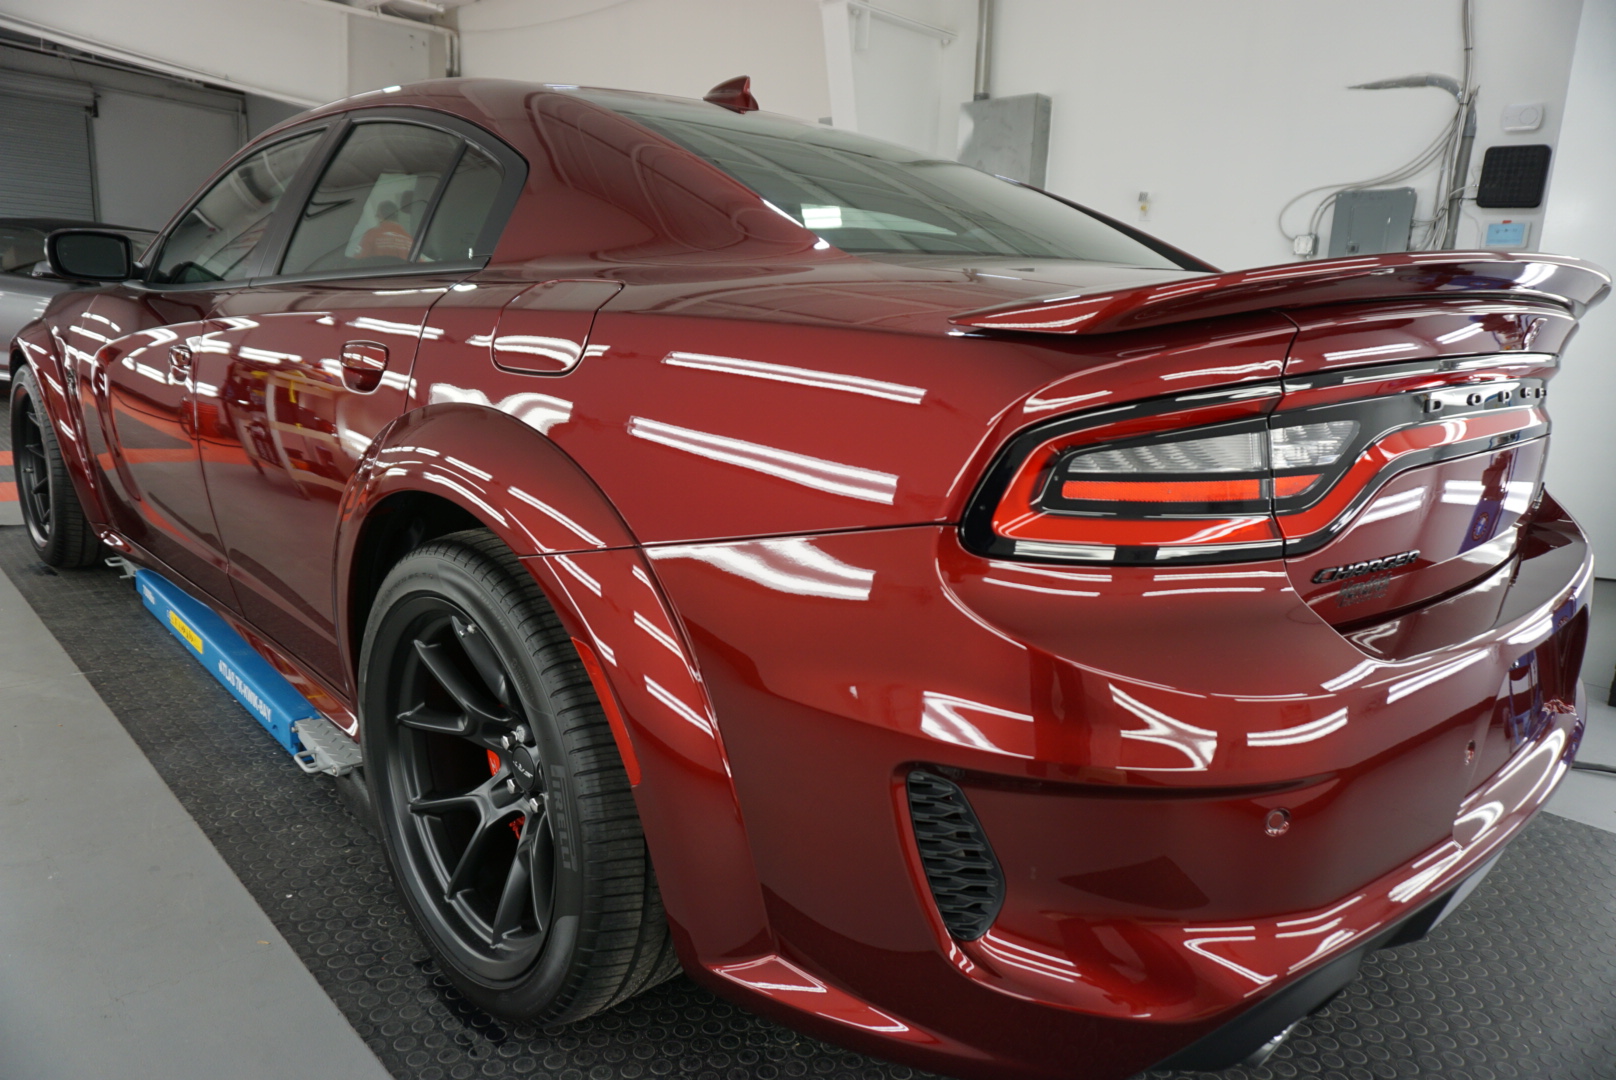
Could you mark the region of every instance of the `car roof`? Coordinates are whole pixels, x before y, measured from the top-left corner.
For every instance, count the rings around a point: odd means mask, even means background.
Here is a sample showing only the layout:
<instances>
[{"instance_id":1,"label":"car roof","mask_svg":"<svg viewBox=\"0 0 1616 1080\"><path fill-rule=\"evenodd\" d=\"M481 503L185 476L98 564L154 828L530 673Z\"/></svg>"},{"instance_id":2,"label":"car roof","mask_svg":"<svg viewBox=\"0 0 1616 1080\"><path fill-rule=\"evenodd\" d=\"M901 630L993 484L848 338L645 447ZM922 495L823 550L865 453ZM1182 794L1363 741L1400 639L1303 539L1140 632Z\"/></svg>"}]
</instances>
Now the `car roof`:
<instances>
[{"instance_id":1,"label":"car roof","mask_svg":"<svg viewBox=\"0 0 1616 1080\"><path fill-rule=\"evenodd\" d=\"M727 108L696 98L568 84L481 77L458 77L422 81L370 91L339 99L284 120L252 140L256 144L269 135L318 117L330 116L363 109L396 106L429 108L456 114L497 131L513 121L521 122L530 99L536 95L581 97L610 110L612 101L658 103L728 114ZM775 114L777 118L807 127L818 127L798 118Z\"/></svg>"}]
</instances>

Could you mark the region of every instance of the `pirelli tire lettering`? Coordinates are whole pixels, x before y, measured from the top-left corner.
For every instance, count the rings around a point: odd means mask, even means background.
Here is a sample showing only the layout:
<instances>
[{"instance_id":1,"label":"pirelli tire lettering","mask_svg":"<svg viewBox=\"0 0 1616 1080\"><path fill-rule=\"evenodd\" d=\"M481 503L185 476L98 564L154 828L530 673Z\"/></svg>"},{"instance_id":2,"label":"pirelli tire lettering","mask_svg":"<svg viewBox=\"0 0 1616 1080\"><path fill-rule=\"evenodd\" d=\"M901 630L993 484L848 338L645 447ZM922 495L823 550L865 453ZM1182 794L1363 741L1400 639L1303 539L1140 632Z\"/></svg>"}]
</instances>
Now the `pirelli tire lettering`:
<instances>
[{"instance_id":1,"label":"pirelli tire lettering","mask_svg":"<svg viewBox=\"0 0 1616 1080\"><path fill-rule=\"evenodd\" d=\"M1418 548L1397 554L1376 559L1336 567L1324 568L1315 573L1312 580L1315 584L1344 581L1384 571L1394 570L1410 564L1417 560L1420 553Z\"/></svg>"}]
</instances>

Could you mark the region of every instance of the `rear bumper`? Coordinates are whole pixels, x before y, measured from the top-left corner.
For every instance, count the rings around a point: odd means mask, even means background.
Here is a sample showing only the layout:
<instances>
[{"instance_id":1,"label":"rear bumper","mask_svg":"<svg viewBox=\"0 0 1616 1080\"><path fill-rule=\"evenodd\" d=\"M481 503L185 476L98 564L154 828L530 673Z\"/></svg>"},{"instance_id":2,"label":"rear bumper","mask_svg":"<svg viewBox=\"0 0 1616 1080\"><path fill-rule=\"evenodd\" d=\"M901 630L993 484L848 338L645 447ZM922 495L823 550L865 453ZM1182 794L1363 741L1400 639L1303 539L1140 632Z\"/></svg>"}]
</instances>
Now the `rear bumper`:
<instances>
[{"instance_id":1,"label":"rear bumper","mask_svg":"<svg viewBox=\"0 0 1616 1080\"><path fill-rule=\"evenodd\" d=\"M1154 570L1026 567L966 555L947 529L910 529L648 551L693 647L719 727L768 927L743 955L690 934L684 958L698 979L788 1023L886 1057L961 1076L1126 1077L1164 1060L1213 1063L1265 1040L1340 990L1365 953L1423 925L1528 822L1562 777L1582 732L1578 685L1590 567L1580 533L1549 504L1550 562L1520 567L1502 586L1494 622L1449 647L1396 658L1379 656L1320 621L1294 594L1282 565L1254 564L1176 575ZM916 852L903 780L916 767L951 777L966 794L1005 874L1003 906L981 939L958 942L944 929Z\"/></svg>"},{"instance_id":2,"label":"rear bumper","mask_svg":"<svg viewBox=\"0 0 1616 1080\"><path fill-rule=\"evenodd\" d=\"M1361 964L1371 951L1417 942L1457 909L1492 869L1499 856L1495 855L1442 895L1376 933L1372 937L1300 975L1234 1019L1159 1063L1158 1069L1206 1071L1222 1069L1249 1062L1276 1044L1293 1025L1323 1008L1356 978Z\"/></svg>"}]
</instances>

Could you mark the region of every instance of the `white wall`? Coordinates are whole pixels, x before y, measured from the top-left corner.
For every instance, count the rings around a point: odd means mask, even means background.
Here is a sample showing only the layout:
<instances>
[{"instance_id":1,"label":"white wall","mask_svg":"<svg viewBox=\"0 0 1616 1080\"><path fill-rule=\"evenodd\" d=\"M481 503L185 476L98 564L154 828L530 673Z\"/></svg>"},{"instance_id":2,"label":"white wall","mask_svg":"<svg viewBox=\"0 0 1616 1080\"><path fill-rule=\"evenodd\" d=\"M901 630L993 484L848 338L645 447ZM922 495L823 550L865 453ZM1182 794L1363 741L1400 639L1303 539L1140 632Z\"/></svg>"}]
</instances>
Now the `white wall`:
<instances>
[{"instance_id":1,"label":"white wall","mask_svg":"<svg viewBox=\"0 0 1616 1080\"><path fill-rule=\"evenodd\" d=\"M1544 247L1590 259L1609 269L1616 269L1616 202L1613 198L1613 180L1616 176L1616 0L1585 0L1570 82L1553 195L1544 232ZM1556 427L1548 470L1548 485L1592 536L1600 577L1616 577L1616 395L1616 302L1609 301L1589 315L1566 353L1564 367L1554 382L1549 400Z\"/></svg>"},{"instance_id":2,"label":"white wall","mask_svg":"<svg viewBox=\"0 0 1616 1080\"><path fill-rule=\"evenodd\" d=\"M765 109L812 120L831 114L820 20L815 0L481 0L456 12L461 36L461 66L463 74L585 85L698 97L720 82L738 75L751 75L754 94Z\"/></svg>"},{"instance_id":3,"label":"white wall","mask_svg":"<svg viewBox=\"0 0 1616 1080\"><path fill-rule=\"evenodd\" d=\"M1221 266L1234 268L1290 261L1290 246L1275 226L1276 215L1286 200L1315 185L1356 182L1403 164L1431 140L1453 109L1453 97L1436 88L1349 92L1348 84L1427 71L1460 75L1459 0L1358 0L1326 3L1268 0L1000 0L997 6L993 95L1041 92L1053 97L1049 188L1126 221L1139 221L1136 194L1152 192L1152 210L1140 226ZM1475 168L1487 146L1504 142L1556 142L1581 0L1476 0L1476 78L1480 85ZM1545 127L1532 135L1505 135L1500 128L1503 106L1533 101L1549 105ZM1479 245L1478 212L1471 206L1459 234L1459 245ZM1419 216L1429 216L1436 175L1419 180ZM1532 220L1535 241L1539 213L1480 213ZM1298 231L1307 211L1298 208L1291 231Z\"/></svg>"},{"instance_id":4,"label":"white wall","mask_svg":"<svg viewBox=\"0 0 1616 1080\"><path fill-rule=\"evenodd\" d=\"M883 0L874 6L901 18L886 18L844 0L822 0L822 23L832 97L832 115L835 125L952 159L957 153L960 104L972 96L978 0Z\"/></svg>"}]
</instances>

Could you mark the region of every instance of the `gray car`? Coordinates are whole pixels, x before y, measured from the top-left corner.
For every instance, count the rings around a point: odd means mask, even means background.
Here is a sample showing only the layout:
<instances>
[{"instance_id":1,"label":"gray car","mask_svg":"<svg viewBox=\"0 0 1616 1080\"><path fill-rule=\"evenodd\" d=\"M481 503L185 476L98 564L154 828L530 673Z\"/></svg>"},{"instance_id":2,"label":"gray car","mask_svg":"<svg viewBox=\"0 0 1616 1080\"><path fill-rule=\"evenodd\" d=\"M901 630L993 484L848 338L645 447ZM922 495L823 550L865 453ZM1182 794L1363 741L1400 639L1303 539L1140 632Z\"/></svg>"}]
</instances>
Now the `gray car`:
<instances>
[{"instance_id":1,"label":"gray car","mask_svg":"<svg viewBox=\"0 0 1616 1080\"><path fill-rule=\"evenodd\" d=\"M44 218L0 218L0 343L8 344L21 328L43 313L51 297L70 288L81 287L51 275L45 262L45 239L52 231L65 228L100 228L127 234L138 259L155 235L153 231L66 219ZM4 379L6 365L0 365L0 379Z\"/></svg>"}]
</instances>

